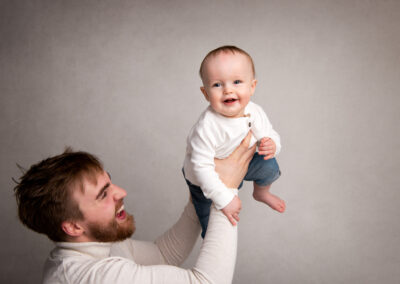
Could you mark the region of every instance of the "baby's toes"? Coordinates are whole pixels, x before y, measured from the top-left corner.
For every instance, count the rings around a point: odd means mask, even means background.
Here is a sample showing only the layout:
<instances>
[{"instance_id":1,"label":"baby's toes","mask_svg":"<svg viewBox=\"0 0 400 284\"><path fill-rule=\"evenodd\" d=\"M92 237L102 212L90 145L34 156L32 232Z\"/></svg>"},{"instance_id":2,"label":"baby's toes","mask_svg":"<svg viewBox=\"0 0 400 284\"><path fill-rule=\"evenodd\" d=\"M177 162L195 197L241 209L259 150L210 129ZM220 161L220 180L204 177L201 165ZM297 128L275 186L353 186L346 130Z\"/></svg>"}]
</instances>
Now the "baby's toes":
<instances>
[{"instance_id":1,"label":"baby's toes","mask_svg":"<svg viewBox=\"0 0 400 284\"><path fill-rule=\"evenodd\" d=\"M279 203L279 212L282 213L285 211L286 207L285 202L281 200Z\"/></svg>"}]
</instances>

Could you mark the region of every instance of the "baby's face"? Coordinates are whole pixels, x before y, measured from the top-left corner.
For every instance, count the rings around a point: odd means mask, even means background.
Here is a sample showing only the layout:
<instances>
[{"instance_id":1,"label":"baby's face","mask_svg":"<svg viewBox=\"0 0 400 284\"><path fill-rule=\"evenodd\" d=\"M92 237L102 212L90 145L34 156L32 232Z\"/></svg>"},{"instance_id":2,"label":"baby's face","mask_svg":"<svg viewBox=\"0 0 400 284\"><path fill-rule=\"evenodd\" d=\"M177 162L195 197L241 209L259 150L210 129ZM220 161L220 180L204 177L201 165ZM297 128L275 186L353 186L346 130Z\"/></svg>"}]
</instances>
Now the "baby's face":
<instances>
[{"instance_id":1,"label":"baby's face","mask_svg":"<svg viewBox=\"0 0 400 284\"><path fill-rule=\"evenodd\" d=\"M251 63L248 57L239 53L224 52L206 59L204 68L203 81L204 86L200 88L205 97L210 103L211 107L217 112L227 117L234 118L240 117L244 115L244 110L254 92L257 81L255 80Z\"/></svg>"}]
</instances>

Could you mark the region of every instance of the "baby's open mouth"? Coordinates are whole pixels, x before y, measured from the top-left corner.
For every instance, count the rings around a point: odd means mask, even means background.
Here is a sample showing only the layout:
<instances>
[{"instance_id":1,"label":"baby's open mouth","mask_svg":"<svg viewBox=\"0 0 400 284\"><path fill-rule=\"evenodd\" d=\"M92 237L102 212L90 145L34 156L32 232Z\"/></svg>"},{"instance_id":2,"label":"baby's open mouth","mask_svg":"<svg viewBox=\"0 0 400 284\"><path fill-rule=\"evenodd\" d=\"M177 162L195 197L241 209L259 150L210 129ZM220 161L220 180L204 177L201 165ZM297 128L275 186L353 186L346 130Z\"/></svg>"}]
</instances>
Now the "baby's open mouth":
<instances>
[{"instance_id":1,"label":"baby's open mouth","mask_svg":"<svg viewBox=\"0 0 400 284\"><path fill-rule=\"evenodd\" d=\"M233 99L228 99L224 100L224 103L231 103L237 101L237 99L235 99L231 98Z\"/></svg>"}]
</instances>

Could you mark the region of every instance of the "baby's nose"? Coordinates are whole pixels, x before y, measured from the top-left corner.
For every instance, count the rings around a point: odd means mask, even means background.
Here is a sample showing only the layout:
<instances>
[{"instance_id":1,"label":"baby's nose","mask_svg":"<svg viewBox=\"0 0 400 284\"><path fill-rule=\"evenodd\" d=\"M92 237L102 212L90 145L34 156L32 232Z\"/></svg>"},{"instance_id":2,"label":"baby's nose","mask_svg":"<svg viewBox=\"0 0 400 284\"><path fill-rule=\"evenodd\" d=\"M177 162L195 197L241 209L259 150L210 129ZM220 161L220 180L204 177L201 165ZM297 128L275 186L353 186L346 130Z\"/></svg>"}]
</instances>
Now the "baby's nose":
<instances>
[{"instance_id":1,"label":"baby's nose","mask_svg":"<svg viewBox=\"0 0 400 284\"><path fill-rule=\"evenodd\" d=\"M232 92L232 89L230 85L225 85L224 88L224 93L227 94Z\"/></svg>"}]
</instances>

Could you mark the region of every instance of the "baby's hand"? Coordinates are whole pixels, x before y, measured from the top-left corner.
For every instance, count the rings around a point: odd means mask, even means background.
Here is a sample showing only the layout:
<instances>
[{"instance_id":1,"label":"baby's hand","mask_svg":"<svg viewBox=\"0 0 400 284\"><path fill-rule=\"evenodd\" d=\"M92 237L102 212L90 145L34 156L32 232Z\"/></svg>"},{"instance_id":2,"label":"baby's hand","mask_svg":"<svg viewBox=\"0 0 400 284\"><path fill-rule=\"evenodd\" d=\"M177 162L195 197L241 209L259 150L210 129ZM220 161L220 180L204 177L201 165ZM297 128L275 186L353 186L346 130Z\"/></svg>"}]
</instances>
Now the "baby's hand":
<instances>
[{"instance_id":1,"label":"baby's hand","mask_svg":"<svg viewBox=\"0 0 400 284\"><path fill-rule=\"evenodd\" d=\"M276 150L276 145L272 138L267 137L263 137L260 142L259 148L259 152L257 152L261 155L265 155L263 160L267 160L273 158L275 154Z\"/></svg>"},{"instance_id":2,"label":"baby's hand","mask_svg":"<svg viewBox=\"0 0 400 284\"><path fill-rule=\"evenodd\" d=\"M226 216L233 226L234 226L237 224L235 223L239 221L239 216L238 216L241 209L241 200L237 197L239 196L235 196L229 204L222 209L221 210Z\"/></svg>"}]
</instances>

